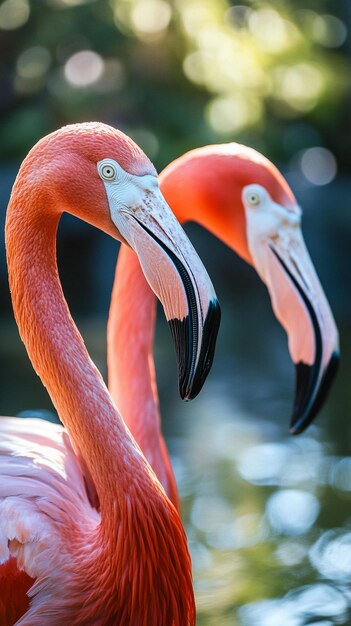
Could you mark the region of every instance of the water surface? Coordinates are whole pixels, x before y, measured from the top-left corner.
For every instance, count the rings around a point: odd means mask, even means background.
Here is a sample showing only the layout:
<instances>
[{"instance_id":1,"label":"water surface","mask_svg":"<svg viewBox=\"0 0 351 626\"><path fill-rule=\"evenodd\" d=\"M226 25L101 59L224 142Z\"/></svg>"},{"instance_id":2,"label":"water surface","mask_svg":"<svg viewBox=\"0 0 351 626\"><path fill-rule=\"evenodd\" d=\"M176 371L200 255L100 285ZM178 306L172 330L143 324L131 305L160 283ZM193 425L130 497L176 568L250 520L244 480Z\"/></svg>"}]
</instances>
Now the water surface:
<instances>
[{"instance_id":1,"label":"water surface","mask_svg":"<svg viewBox=\"0 0 351 626\"><path fill-rule=\"evenodd\" d=\"M349 443L350 371L347 361L342 365L336 384L325 408L313 426L299 437L288 436L289 414L292 404L294 373L287 350L284 333L272 319L269 303L262 289L253 307L252 298L224 302L222 328L214 368L201 395L192 403L182 403L177 396L175 361L166 325L161 323L157 336L157 364L164 428L170 448L182 500L182 512L192 554L199 626L329 626L351 623L351 456ZM29 365L24 349L20 347L14 325L10 324L1 330L2 409L2 413L14 414L24 409L52 408L45 391ZM105 320L83 322L80 326L94 360L105 374ZM351 335L342 327L343 347L347 356L351 347Z\"/></svg>"}]
</instances>

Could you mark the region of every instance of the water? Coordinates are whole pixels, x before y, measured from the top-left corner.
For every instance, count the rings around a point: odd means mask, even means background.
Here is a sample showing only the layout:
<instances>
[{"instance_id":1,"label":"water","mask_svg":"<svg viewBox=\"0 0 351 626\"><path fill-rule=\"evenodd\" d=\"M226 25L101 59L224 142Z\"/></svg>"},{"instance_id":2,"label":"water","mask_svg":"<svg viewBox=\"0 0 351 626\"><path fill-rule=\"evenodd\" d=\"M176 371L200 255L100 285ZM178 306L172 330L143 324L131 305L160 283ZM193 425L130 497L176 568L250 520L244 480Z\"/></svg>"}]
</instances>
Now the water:
<instances>
[{"instance_id":1,"label":"water","mask_svg":"<svg viewBox=\"0 0 351 626\"><path fill-rule=\"evenodd\" d=\"M351 532L349 512L345 506L351 496L350 475L344 470L350 467L350 459L334 454L322 428L315 427L298 439L289 439L267 422L256 422L253 416L237 409L234 421L226 401L220 403L215 413L210 417L211 406L204 403L199 409L201 416L194 415L194 421L185 444L185 454L181 461L177 458L175 466L182 496L184 516L192 553L200 625L223 624L241 624L245 626L302 626L309 624L350 624ZM338 527L329 529L328 518L338 512Z\"/></svg>"},{"instance_id":2,"label":"water","mask_svg":"<svg viewBox=\"0 0 351 626\"><path fill-rule=\"evenodd\" d=\"M292 404L294 373L288 356L284 334L273 321L269 305L259 295L254 308L250 298L223 304L224 317L215 366L202 394L192 403L182 403L177 396L174 357L167 327L162 323L157 335L157 363L164 427L171 452L182 501L182 513L192 555L199 626L326 626L351 624L351 462L348 418L350 403L348 363L342 367L333 392L321 416L301 437L288 436L289 414ZM0 343L2 347L2 406L11 414L27 408L50 408L50 403L36 376L32 373L24 352L17 341L13 325L2 331ZM104 321L80 325L95 362L105 372ZM351 347L351 337L341 328L345 355Z\"/></svg>"},{"instance_id":3,"label":"water","mask_svg":"<svg viewBox=\"0 0 351 626\"><path fill-rule=\"evenodd\" d=\"M349 372L346 367L341 368L336 386L321 416L302 436L288 436L288 413L292 400L293 379L284 345L276 328L267 335L263 333L260 348L254 355L249 344L245 353L236 353L216 370L202 396L185 411L190 415L183 431L170 445L182 500L183 514L192 553L199 626L331 626L335 624L351 625L351 455L347 454L349 430L338 417L343 413L348 416L349 394L340 394L341 389L348 389ZM262 352L265 360L263 372L256 370L257 352ZM247 311L242 313L242 321L252 322L252 315ZM342 332L345 354L350 344L349 338Z\"/></svg>"}]
</instances>

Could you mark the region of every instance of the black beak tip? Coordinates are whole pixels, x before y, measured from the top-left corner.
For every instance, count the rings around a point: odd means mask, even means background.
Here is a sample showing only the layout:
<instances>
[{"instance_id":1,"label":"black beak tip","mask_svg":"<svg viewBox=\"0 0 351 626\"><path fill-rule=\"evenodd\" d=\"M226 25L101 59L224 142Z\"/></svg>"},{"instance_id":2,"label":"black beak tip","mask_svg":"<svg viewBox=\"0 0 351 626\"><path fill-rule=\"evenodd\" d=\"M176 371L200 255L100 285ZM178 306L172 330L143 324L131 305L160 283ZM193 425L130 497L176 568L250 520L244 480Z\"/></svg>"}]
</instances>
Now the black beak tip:
<instances>
[{"instance_id":1,"label":"black beak tip","mask_svg":"<svg viewBox=\"0 0 351 626\"><path fill-rule=\"evenodd\" d=\"M293 435L294 436L298 435L302 433L304 429L304 427L302 428L298 428L298 427L291 424L289 430L289 434Z\"/></svg>"},{"instance_id":2,"label":"black beak tip","mask_svg":"<svg viewBox=\"0 0 351 626\"><path fill-rule=\"evenodd\" d=\"M201 351L199 357L194 353L195 347L193 340L193 329L191 326L191 321L188 316L182 321L175 319L169 321L170 329L175 345L177 358L179 377L179 392L182 399L186 401L194 399L200 392L211 368L213 362L217 337L220 323L221 315L220 306L218 300L214 299L210 303L203 327Z\"/></svg>"},{"instance_id":3,"label":"black beak tip","mask_svg":"<svg viewBox=\"0 0 351 626\"><path fill-rule=\"evenodd\" d=\"M334 351L319 383L317 389L315 389L315 366L309 366L299 362L296 367L296 387L294 409L291 420L289 432L293 435L301 434L311 423L322 407L328 394L338 369L340 356L338 351Z\"/></svg>"},{"instance_id":4,"label":"black beak tip","mask_svg":"<svg viewBox=\"0 0 351 626\"><path fill-rule=\"evenodd\" d=\"M181 388L181 384L179 384L179 390L180 396L183 401L187 402L193 399L198 394L193 395L191 392L185 391L183 392Z\"/></svg>"},{"instance_id":5,"label":"black beak tip","mask_svg":"<svg viewBox=\"0 0 351 626\"><path fill-rule=\"evenodd\" d=\"M202 339L202 345L197 365L194 374L193 381L191 385L190 392L186 399L194 399L200 392L205 382L213 364L217 337L221 319L221 311L219 303L217 299L212 299L209 305L203 328Z\"/></svg>"}]
</instances>

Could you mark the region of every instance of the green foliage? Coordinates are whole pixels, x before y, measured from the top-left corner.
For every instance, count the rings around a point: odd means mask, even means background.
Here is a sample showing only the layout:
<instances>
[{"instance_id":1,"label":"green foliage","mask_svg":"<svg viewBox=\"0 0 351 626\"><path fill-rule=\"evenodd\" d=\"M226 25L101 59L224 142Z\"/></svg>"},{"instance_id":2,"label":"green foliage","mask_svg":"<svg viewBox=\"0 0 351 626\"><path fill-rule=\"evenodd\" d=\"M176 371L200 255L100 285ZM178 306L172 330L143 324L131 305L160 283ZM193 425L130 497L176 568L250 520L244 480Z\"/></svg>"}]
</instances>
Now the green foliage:
<instances>
[{"instance_id":1,"label":"green foliage","mask_svg":"<svg viewBox=\"0 0 351 626\"><path fill-rule=\"evenodd\" d=\"M240 5L223 0L110 0L6 0L0 4L1 109L0 131L2 139L1 159L20 158L39 137L62 124L82 120L99 119L120 127L136 139L160 168L185 150L210 142L237 140L247 142L267 152L274 158L291 158L297 144L302 150L318 138L318 144L329 144L328 129L331 120L340 115L346 106L349 64L342 47L347 33L342 17L330 14L335 4L311 0L241 1ZM338 147L332 136L331 147L337 153Z\"/></svg>"}]
</instances>

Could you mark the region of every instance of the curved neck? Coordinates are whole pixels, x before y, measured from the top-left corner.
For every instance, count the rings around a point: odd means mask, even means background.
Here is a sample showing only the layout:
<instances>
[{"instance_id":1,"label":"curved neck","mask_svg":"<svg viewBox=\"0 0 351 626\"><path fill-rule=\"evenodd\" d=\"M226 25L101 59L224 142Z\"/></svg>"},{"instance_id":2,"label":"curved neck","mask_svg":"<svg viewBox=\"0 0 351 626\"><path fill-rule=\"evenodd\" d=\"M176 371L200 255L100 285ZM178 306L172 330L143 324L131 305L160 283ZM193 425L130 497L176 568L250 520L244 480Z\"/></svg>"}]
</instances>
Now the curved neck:
<instances>
[{"instance_id":1,"label":"curved neck","mask_svg":"<svg viewBox=\"0 0 351 626\"><path fill-rule=\"evenodd\" d=\"M46 387L60 417L68 431L75 449L90 473L96 488L104 521L104 511L110 511L114 500L121 497L124 485L137 477L143 482L147 474L142 456L132 442L122 420L116 410L100 374L89 357L81 337L71 317L61 289L56 262L56 233L60 215L42 209L34 203L24 205L23 196L18 198L15 190L11 199L7 215L6 238L9 278L14 310L21 337L25 345L34 368Z\"/></svg>"},{"instance_id":2,"label":"curved neck","mask_svg":"<svg viewBox=\"0 0 351 626\"><path fill-rule=\"evenodd\" d=\"M75 449L94 482L100 504L101 522L92 528L84 524L70 538L70 550L75 560L71 569L72 583L87 590L87 601L78 609L75 594L62 596L63 608L71 611L71 623L91 623L91 615L104 615L106 624L144 624L182 626L195 626L195 609L191 573L191 564L184 531L178 514L168 499L117 411L100 374L90 359L80 335L71 317L61 289L56 262L56 234L60 215L52 206L52 198L43 198L33 183L27 184L31 172L19 176L15 184L8 209L6 225L6 243L10 286L15 314L19 329L34 368L45 386L69 434Z\"/></svg>"},{"instance_id":3,"label":"curved neck","mask_svg":"<svg viewBox=\"0 0 351 626\"><path fill-rule=\"evenodd\" d=\"M156 299L145 278L135 253L126 246L122 245L119 254L111 300L107 332L107 350L109 385L109 390L123 418L174 505L179 509L179 500L175 481L169 458L160 428L160 415L153 350L156 313Z\"/></svg>"}]
</instances>

